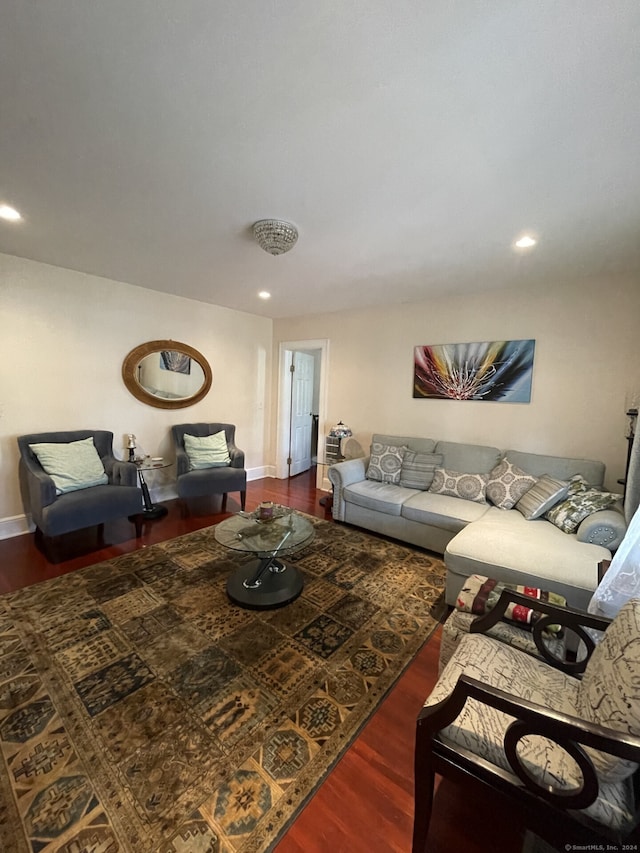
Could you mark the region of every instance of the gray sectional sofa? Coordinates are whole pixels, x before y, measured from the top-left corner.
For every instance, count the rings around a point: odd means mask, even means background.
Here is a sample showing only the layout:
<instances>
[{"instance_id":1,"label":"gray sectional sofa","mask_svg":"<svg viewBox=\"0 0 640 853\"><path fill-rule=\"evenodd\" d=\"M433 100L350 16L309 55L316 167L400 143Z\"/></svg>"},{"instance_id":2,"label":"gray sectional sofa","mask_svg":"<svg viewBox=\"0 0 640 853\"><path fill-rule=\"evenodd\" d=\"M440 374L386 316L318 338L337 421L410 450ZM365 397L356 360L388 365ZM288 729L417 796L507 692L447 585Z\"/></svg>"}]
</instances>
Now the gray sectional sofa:
<instances>
[{"instance_id":1,"label":"gray sectional sofa","mask_svg":"<svg viewBox=\"0 0 640 853\"><path fill-rule=\"evenodd\" d=\"M500 509L489 504L366 479L369 456L334 464L328 470L333 489L333 519L363 528L443 554L447 570L446 601L452 606L466 577L476 572L506 582L544 588L564 595L572 607L585 608L598 582L598 562L609 559L621 541L626 528L624 516L617 508L596 512L583 520L575 533L566 533L544 518L528 520L516 509ZM598 461L549 456L483 446L396 435L373 434L372 441L385 445L403 446L419 453L436 453L442 457L442 467L459 472L489 474L504 456L519 468L536 477L546 474L566 481L578 473L593 487L603 487L605 465Z\"/></svg>"}]
</instances>

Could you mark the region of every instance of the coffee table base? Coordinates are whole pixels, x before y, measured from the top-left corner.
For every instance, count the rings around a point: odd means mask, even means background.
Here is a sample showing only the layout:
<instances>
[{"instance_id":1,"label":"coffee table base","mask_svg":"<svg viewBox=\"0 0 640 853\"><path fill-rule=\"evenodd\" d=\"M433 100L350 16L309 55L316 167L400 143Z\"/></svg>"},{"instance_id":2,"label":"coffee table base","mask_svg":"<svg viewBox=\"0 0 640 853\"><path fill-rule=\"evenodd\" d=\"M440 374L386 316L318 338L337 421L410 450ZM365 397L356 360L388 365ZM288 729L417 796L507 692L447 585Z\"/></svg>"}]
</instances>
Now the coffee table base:
<instances>
[{"instance_id":1,"label":"coffee table base","mask_svg":"<svg viewBox=\"0 0 640 853\"><path fill-rule=\"evenodd\" d=\"M250 609L270 609L284 606L292 602L301 594L304 584L303 576L295 565L271 558L252 560L238 569L229 577L227 584L227 593L230 600L242 607Z\"/></svg>"}]
</instances>

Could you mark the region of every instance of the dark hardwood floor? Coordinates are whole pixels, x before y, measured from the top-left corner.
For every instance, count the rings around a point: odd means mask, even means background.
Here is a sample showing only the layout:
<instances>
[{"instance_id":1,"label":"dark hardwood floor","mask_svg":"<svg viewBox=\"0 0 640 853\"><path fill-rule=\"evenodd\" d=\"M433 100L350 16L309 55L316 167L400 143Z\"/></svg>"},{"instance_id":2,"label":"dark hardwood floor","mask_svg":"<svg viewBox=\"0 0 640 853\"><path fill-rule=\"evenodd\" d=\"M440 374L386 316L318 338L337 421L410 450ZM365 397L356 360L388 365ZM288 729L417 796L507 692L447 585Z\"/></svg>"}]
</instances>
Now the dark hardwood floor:
<instances>
[{"instance_id":1,"label":"dark hardwood floor","mask_svg":"<svg viewBox=\"0 0 640 853\"><path fill-rule=\"evenodd\" d=\"M436 680L440 633L440 628L419 653L366 726L277 845L274 853L409 853L413 818L413 742L416 716ZM31 534L0 541L0 593L9 592L215 523L240 508L236 495L230 495L226 513L220 513L220 502L192 507L190 517L182 518L176 501L167 501L168 514L164 518L145 523L142 537L136 541L132 524L126 520L105 527L105 546L96 550L96 531L92 529L66 537L61 561L53 564L37 549ZM430 834L429 850L433 853L515 853L522 848L522 828L513 812L497 796L472 783L463 786L439 779ZM315 489L315 469L307 473L288 480L265 479L248 483L247 510L253 510L261 500L271 500L330 521L331 515L319 502L323 494Z\"/></svg>"}]
</instances>

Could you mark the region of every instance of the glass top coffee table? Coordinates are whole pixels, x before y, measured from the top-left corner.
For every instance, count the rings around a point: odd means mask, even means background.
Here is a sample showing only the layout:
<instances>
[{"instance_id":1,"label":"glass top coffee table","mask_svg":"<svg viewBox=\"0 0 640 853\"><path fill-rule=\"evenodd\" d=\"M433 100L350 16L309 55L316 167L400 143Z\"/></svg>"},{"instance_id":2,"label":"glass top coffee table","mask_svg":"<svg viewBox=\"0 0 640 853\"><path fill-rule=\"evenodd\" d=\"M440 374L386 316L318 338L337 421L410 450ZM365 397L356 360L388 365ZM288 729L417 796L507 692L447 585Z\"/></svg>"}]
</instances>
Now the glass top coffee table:
<instances>
[{"instance_id":1,"label":"glass top coffee table","mask_svg":"<svg viewBox=\"0 0 640 853\"><path fill-rule=\"evenodd\" d=\"M215 538L224 547L256 557L232 572L227 583L227 593L232 602L247 608L265 609L283 606L295 600L302 591L304 583L302 575L297 567L284 559L307 545L314 538L314 527L309 521L289 508L276 506L271 520L260 520L257 513L239 513L219 523L215 528Z\"/></svg>"}]
</instances>

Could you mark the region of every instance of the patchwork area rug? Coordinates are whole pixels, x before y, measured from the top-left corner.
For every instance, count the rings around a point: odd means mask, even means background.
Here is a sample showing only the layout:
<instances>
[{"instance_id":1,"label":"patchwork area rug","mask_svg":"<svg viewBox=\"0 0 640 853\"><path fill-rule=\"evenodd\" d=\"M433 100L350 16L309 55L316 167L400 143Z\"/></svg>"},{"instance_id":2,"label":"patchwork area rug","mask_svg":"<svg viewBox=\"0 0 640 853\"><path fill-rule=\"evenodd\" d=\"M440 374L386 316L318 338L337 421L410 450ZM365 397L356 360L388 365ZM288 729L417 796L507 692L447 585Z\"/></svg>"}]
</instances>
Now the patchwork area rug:
<instances>
[{"instance_id":1,"label":"patchwork area rug","mask_svg":"<svg viewBox=\"0 0 640 853\"><path fill-rule=\"evenodd\" d=\"M305 578L304 594L291 605L273 611L252 611L230 604L225 593L226 578L242 560L216 543L211 527L0 597L0 850L10 853L255 853L269 849L352 740L443 616L444 565L438 558L329 522L314 519L316 539L294 557Z\"/></svg>"}]
</instances>

